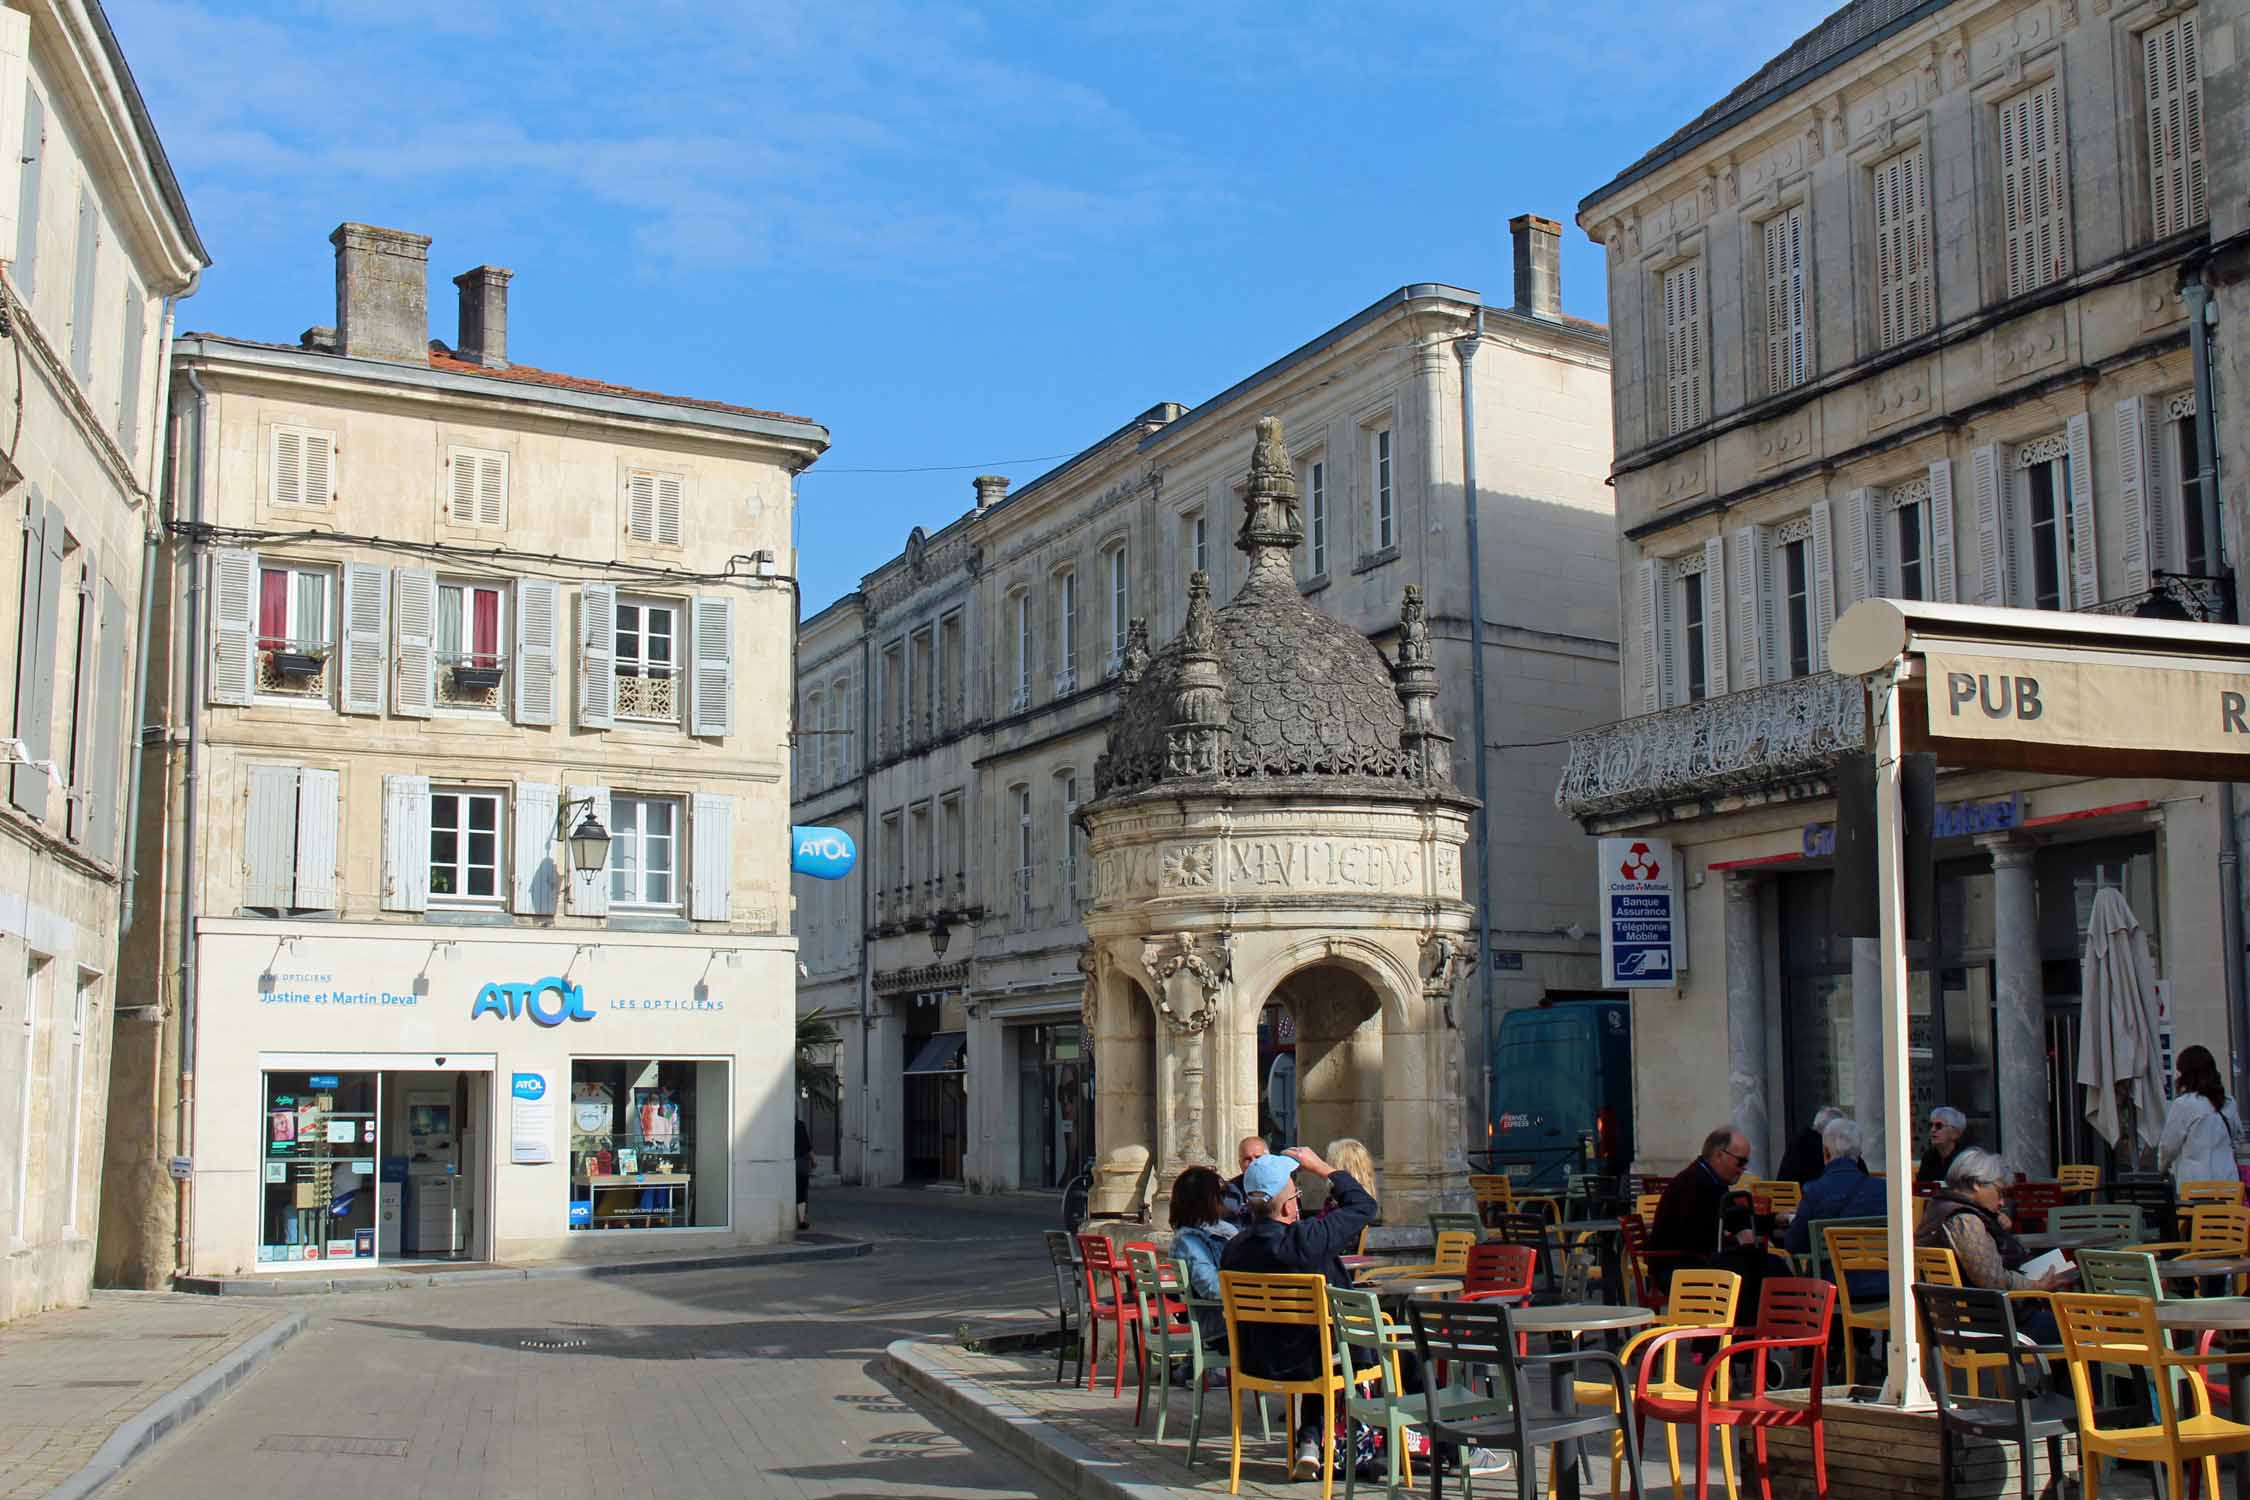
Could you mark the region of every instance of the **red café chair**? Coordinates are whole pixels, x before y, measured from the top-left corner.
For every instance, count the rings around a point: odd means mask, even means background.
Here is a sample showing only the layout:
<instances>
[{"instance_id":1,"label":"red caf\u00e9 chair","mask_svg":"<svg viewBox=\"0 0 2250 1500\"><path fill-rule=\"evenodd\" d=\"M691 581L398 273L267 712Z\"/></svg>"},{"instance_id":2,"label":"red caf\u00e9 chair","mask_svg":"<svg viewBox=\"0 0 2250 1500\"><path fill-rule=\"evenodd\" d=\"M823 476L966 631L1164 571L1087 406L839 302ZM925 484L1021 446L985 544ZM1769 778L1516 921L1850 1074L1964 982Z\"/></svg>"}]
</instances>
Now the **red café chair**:
<instances>
[{"instance_id":1,"label":"red caf\u00e9 chair","mask_svg":"<svg viewBox=\"0 0 2250 1500\"><path fill-rule=\"evenodd\" d=\"M1696 1432L1696 1500L1709 1500L1709 1444L1714 1427L1739 1426L1749 1429L1761 1496L1772 1495L1767 1430L1780 1427L1809 1427L1816 1495L1828 1494L1822 1404L1826 1354L1838 1289L1827 1281L1798 1278L1769 1278L1762 1283L1756 1325L1745 1328L1686 1327L1661 1333L1641 1346L1634 1396L1635 1420L1694 1425ZM1666 1346L1692 1339L1729 1340L1710 1355L1692 1399L1651 1390L1651 1374ZM1778 1403L1768 1395L1768 1350L1807 1349L1811 1365L1805 1406ZM1738 1376L1731 1382L1736 1394L1724 1397L1713 1392L1722 1371L1744 1354L1752 1355L1747 1392Z\"/></svg>"},{"instance_id":2,"label":"red caf\u00e9 chair","mask_svg":"<svg viewBox=\"0 0 2250 1500\"><path fill-rule=\"evenodd\" d=\"M2044 1232L2048 1210L2061 1206L2065 1202L2064 1189L2058 1181L2020 1182L2005 1190L2011 1216L2018 1232L2031 1233Z\"/></svg>"},{"instance_id":3,"label":"red caf\u00e9 chair","mask_svg":"<svg viewBox=\"0 0 2250 1500\"><path fill-rule=\"evenodd\" d=\"M1090 1342L1087 1358L1089 1392L1097 1390L1101 1323L1111 1322L1116 1346L1113 1358L1113 1396L1121 1395L1129 1325L1136 1336L1140 1327L1140 1306L1129 1289L1130 1266L1106 1237L1084 1233L1074 1237L1082 1259L1086 1302L1085 1324ZM1176 1315L1185 1309L1169 1299L1162 1299L1167 1317ZM1139 1241L1139 1248L1155 1249L1152 1243Z\"/></svg>"},{"instance_id":4,"label":"red caf\u00e9 chair","mask_svg":"<svg viewBox=\"0 0 2250 1500\"><path fill-rule=\"evenodd\" d=\"M1636 1303L1662 1315L1666 1304L1666 1292L1658 1285L1652 1263L1675 1261L1682 1258L1679 1252L1650 1250L1647 1245L1647 1229L1639 1216L1628 1214L1620 1218L1621 1257L1626 1270L1631 1296Z\"/></svg>"},{"instance_id":5,"label":"red caf\u00e9 chair","mask_svg":"<svg viewBox=\"0 0 2250 1500\"><path fill-rule=\"evenodd\" d=\"M1532 1296L1538 1256L1536 1249L1527 1245L1484 1243L1471 1247L1462 1277L1463 1290L1453 1300L1472 1302L1500 1301L1512 1306L1527 1306Z\"/></svg>"}]
</instances>

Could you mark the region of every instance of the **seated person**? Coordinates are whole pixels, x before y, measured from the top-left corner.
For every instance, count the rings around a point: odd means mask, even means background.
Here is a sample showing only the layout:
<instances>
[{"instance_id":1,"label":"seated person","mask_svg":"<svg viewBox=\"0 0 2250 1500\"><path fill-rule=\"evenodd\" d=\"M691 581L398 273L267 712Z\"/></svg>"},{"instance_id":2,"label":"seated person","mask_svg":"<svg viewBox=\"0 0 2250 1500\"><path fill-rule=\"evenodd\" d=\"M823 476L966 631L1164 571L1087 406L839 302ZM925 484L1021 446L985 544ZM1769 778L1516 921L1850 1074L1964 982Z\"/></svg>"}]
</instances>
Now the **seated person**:
<instances>
[{"instance_id":1,"label":"seated person","mask_svg":"<svg viewBox=\"0 0 2250 1500\"><path fill-rule=\"evenodd\" d=\"M1938 1106L1931 1111L1928 1123L1930 1144L1918 1162L1915 1172L1916 1182L1942 1183L1948 1180L1949 1170L1956 1157L1966 1149L1967 1119L1960 1111L1949 1106Z\"/></svg>"},{"instance_id":2,"label":"seated person","mask_svg":"<svg viewBox=\"0 0 2250 1500\"><path fill-rule=\"evenodd\" d=\"M1238 1229L1226 1216L1226 1184L1214 1168L1193 1165L1182 1172L1171 1193L1169 1220L1174 1233L1171 1250L1187 1277L1190 1293L1198 1301L1212 1304L1195 1310L1200 1336L1207 1347L1223 1349L1227 1342L1218 1276L1221 1254Z\"/></svg>"},{"instance_id":3,"label":"seated person","mask_svg":"<svg viewBox=\"0 0 2250 1500\"><path fill-rule=\"evenodd\" d=\"M2070 1285L2076 1278L2075 1268L2061 1267L2034 1280L2015 1269L2031 1257L2005 1226L2000 1208L2009 1173L2005 1162L1994 1153L1968 1147L1954 1157L1944 1186L1927 1199L1915 1236L1917 1246L1941 1246L1952 1250L1964 1285L2007 1291L2048 1290ZM2060 1334L2050 1306L2020 1303L2016 1309L2018 1331L2041 1344L2055 1344Z\"/></svg>"},{"instance_id":4,"label":"seated person","mask_svg":"<svg viewBox=\"0 0 2250 1500\"><path fill-rule=\"evenodd\" d=\"M1748 1208L1729 1199L1751 1158L1747 1139L1729 1125L1708 1132L1700 1156L1674 1177L1661 1195L1646 1243L1652 1253L1649 1271L1660 1287L1668 1289L1672 1274L1679 1269L1704 1268L1732 1271L1742 1278L1739 1307L1755 1309L1761 1280L1773 1266L1773 1258L1758 1244Z\"/></svg>"},{"instance_id":5,"label":"seated person","mask_svg":"<svg viewBox=\"0 0 2250 1500\"><path fill-rule=\"evenodd\" d=\"M1811 1124L1793 1138L1775 1175L1776 1179L1808 1184L1820 1175L1824 1164L1822 1133L1829 1121L1844 1116L1844 1111L1831 1105L1824 1106L1814 1114Z\"/></svg>"},{"instance_id":6,"label":"seated person","mask_svg":"<svg viewBox=\"0 0 2250 1500\"><path fill-rule=\"evenodd\" d=\"M1822 1221L1845 1218L1880 1217L1888 1211L1884 1182L1869 1175L1860 1158L1863 1144L1861 1128L1856 1121L1839 1114L1830 1120L1821 1132L1825 1165L1822 1174L1804 1186L1799 1210L1784 1238L1785 1248L1798 1255L1808 1254ZM1887 1277L1880 1272L1850 1272L1849 1291L1856 1304L1865 1305L1888 1300Z\"/></svg>"},{"instance_id":7,"label":"seated person","mask_svg":"<svg viewBox=\"0 0 2250 1500\"><path fill-rule=\"evenodd\" d=\"M1246 1204L1244 1184L1251 1161L1268 1154L1268 1143L1260 1136L1246 1136L1238 1144L1238 1175L1224 1183L1227 1220L1238 1229L1246 1226L1251 1220Z\"/></svg>"}]
</instances>

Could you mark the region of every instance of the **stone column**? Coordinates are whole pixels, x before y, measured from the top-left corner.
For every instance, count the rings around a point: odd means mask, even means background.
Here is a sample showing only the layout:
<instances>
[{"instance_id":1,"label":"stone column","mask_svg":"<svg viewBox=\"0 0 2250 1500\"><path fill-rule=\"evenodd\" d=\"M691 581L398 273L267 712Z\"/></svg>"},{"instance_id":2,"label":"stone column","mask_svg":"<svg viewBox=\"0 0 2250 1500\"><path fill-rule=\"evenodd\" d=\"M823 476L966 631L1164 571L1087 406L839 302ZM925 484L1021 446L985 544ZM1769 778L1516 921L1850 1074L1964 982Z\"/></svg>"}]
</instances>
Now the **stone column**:
<instances>
[{"instance_id":1,"label":"stone column","mask_svg":"<svg viewBox=\"0 0 2250 1500\"><path fill-rule=\"evenodd\" d=\"M1863 1129L1863 1156L1873 1166L1885 1161L1887 1114L1884 1106L1883 1049L1883 1012L1880 940L1873 938L1851 938L1852 968L1853 1116Z\"/></svg>"},{"instance_id":2,"label":"stone column","mask_svg":"<svg viewBox=\"0 0 2250 1500\"><path fill-rule=\"evenodd\" d=\"M2015 838L1980 840L1991 853L1994 867L1995 1047L2001 1139L1999 1146L2013 1168L2039 1181L2051 1173L2050 1128L2044 1034L2044 997L2038 941L2033 862L2037 846Z\"/></svg>"},{"instance_id":3,"label":"stone column","mask_svg":"<svg viewBox=\"0 0 2250 1500\"><path fill-rule=\"evenodd\" d=\"M1765 1024L1764 963L1760 916L1760 885L1752 878L1730 875L1725 878L1725 965L1729 1090L1733 1102L1731 1124L1746 1137L1758 1171L1771 1172L1779 1163L1771 1158L1771 1140L1766 1101L1767 1068Z\"/></svg>"}]
</instances>

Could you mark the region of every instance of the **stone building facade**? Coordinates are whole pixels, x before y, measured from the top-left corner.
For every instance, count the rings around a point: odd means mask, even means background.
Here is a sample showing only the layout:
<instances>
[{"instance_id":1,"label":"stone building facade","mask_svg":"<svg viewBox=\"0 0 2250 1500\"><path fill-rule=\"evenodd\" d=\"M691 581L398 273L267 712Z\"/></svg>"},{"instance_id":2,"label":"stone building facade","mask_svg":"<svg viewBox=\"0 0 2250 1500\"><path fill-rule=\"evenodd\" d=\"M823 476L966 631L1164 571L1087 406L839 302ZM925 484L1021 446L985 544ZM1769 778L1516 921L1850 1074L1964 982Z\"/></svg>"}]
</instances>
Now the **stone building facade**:
<instances>
[{"instance_id":1,"label":"stone building facade","mask_svg":"<svg viewBox=\"0 0 2250 1500\"><path fill-rule=\"evenodd\" d=\"M1466 999L1470 1121L1481 1121L1484 991L1495 1011L1591 983L1590 890L1577 877L1577 837L1549 797L1559 740L1610 710L1616 642L1602 328L1560 315L1553 221L1519 218L1517 297L1505 307L1443 284L1405 286L1196 407L1159 403L1027 485L979 477L972 506L866 575L858 592L808 619L800 635L799 722L840 720L862 738L830 753L818 785L799 784L797 821L863 820L862 869L846 883L798 881L798 918L807 956L799 1007L840 1021L844 1090L836 1144L847 1179L956 1181L978 1190L1050 1187L1069 1179L1091 1155L1095 1108L1077 965L1096 892L1077 810L1094 799L1094 777L1135 617L1160 640L1180 630L1195 570L1225 599L1244 576L1229 543L1241 513L1244 439L1258 415L1279 415L1290 433L1306 536L1294 567L1311 607L1383 643L1396 631L1401 586L1422 589L1463 791L1484 782L1488 839L1465 854L1468 900L1489 861L1491 950ZM1266 1016L1258 1054L1271 1127L1294 1132L1295 1024L1278 1006ZM1464 472L1475 473L1482 537L1481 611L1486 740L1499 744L1478 773Z\"/></svg>"},{"instance_id":2,"label":"stone building facade","mask_svg":"<svg viewBox=\"0 0 2250 1500\"><path fill-rule=\"evenodd\" d=\"M524 365L509 347L508 271L481 265L459 275L460 331L452 347L428 336L427 237L348 222L335 232L337 321L285 346L197 333L179 341L170 414L176 447L152 653L140 842L143 900L125 940L125 971L153 1010L118 1048L100 1243L104 1279L141 1287L181 1274L281 1273L406 1260L588 1258L776 1241L792 1232L793 940L787 930L792 477L826 448L826 430L800 417L625 388Z\"/></svg>"},{"instance_id":3,"label":"stone building facade","mask_svg":"<svg viewBox=\"0 0 2250 1500\"><path fill-rule=\"evenodd\" d=\"M1825 1103L1861 1114L1879 1140L1884 1127L1920 1130L1920 1117L1939 1102L1960 1108L2017 1168L2091 1158L2074 1087L2078 951L2094 893L2119 887L2155 939L2178 1042L2225 1048L2217 787L2190 782L1948 774L1936 823L1940 912L1935 951L1919 955L1911 993L1916 1121L1876 1120L1881 1016L1869 943L1837 936L1831 923L1832 766L1866 739L1858 685L1824 671L1830 624L1864 596L2234 618L2206 489L2210 447L2184 293L2209 248L2201 71L2219 53L2207 33L2239 8L2102 0L1854 0L1582 203L1578 222L1606 249L1616 351L1614 471L1625 604L1624 719L1580 737L1556 797L1590 832L1654 833L1676 840L1688 914L1690 965L1677 989L1640 991L1635 1011L1638 1148L1651 1169L1675 1167L1730 1109L1769 1171L1792 1131Z\"/></svg>"},{"instance_id":4,"label":"stone building facade","mask_svg":"<svg viewBox=\"0 0 2250 1500\"><path fill-rule=\"evenodd\" d=\"M0 252L6 255L2 338L11 343L6 452L0 452L0 492L19 520L0 542L0 565L14 589L0 617L0 659L10 673L0 760L0 1152L0 1319L87 1300L93 1271L113 1033L139 1027L152 999L118 974L120 910L130 910L130 703L141 666L147 577L161 522L152 497L165 464L163 409L174 300L191 293L208 258L117 40L98 3L36 1L0 9Z\"/></svg>"}]
</instances>

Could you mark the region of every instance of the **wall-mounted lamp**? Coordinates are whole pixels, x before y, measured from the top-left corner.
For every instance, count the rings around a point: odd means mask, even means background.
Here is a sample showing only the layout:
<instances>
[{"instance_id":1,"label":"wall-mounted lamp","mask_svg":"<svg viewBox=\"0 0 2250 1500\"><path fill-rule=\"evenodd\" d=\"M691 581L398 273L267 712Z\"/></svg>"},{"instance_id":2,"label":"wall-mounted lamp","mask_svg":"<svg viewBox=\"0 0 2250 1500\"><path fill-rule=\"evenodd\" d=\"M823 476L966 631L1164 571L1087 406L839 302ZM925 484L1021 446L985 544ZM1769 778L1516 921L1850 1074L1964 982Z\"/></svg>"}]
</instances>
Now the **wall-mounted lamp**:
<instances>
[{"instance_id":1,"label":"wall-mounted lamp","mask_svg":"<svg viewBox=\"0 0 2250 1500\"><path fill-rule=\"evenodd\" d=\"M934 959L943 960L953 935L945 913L941 911L933 919L930 931L930 941Z\"/></svg>"},{"instance_id":2,"label":"wall-mounted lamp","mask_svg":"<svg viewBox=\"0 0 2250 1500\"><path fill-rule=\"evenodd\" d=\"M604 869L612 837L596 815L593 798L584 798L565 803L558 814L558 833L567 839L572 867L578 874L594 874Z\"/></svg>"}]
</instances>

